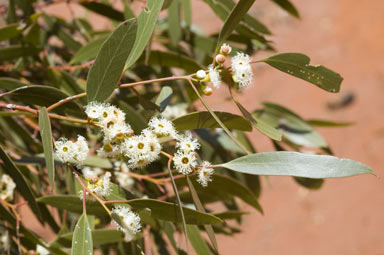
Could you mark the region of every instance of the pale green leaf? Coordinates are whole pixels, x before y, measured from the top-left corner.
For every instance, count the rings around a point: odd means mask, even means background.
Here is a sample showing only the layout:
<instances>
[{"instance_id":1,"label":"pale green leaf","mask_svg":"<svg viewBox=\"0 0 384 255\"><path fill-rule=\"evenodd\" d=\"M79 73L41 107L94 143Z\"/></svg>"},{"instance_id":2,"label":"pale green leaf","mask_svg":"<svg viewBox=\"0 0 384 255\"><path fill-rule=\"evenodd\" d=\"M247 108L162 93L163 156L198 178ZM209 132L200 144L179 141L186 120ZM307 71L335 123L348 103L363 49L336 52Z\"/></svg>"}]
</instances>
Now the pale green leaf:
<instances>
[{"instance_id":1,"label":"pale green leaf","mask_svg":"<svg viewBox=\"0 0 384 255\"><path fill-rule=\"evenodd\" d=\"M352 176L362 174L374 174L373 170L369 167L359 162L348 159L340 159L334 156L322 155L313 155L294 152L278 151L280 152L266 152L253 154L241 157L226 163L219 165L225 168L239 172L257 175L273 175L292 176L312 178L336 178Z\"/></svg>"},{"instance_id":2,"label":"pale green leaf","mask_svg":"<svg viewBox=\"0 0 384 255\"><path fill-rule=\"evenodd\" d=\"M97 54L101 47L104 42L105 42L109 35L103 35L98 38L90 42L82 47L77 51L73 57L70 62L70 64L80 63L92 60L92 59L96 58Z\"/></svg>"},{"instance_id":3,"label":"pale green leaf","mask_svg":"<svg viewBox=\"0 0 384 255\"><path fill-rule=\"evenodd\" d=\"M88 220L86 213L82 214L77 223L73 234L72 247L72 254L75 255L92 255L93 253L93 246L92 233Z\"/></svg>"}]
</instances>

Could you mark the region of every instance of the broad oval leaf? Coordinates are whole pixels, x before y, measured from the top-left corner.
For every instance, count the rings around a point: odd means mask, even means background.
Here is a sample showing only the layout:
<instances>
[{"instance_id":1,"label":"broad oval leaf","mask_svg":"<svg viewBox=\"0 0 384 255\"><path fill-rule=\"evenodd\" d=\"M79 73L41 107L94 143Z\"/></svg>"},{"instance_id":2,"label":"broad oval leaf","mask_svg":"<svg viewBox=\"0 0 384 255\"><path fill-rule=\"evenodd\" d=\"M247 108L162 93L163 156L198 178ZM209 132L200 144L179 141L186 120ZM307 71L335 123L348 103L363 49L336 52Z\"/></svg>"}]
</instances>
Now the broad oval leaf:
<instances>
[{"instance_id":1,"label":"broad oval leaf","mask_svg":"<svg viewBox=\"0 0 384 255\"><path fill-rule=\"evenodd\" d=\"M234 29L239 23L244 16L248 11L253 4L255 0L240 0L235 6L232 10L229 15L226 19L222 29L219 35L218 42L216 48L218 49L222 44L230 35Z\"/></svg>"},{"instance_id":2,"label":"broad oval leaf","mask_svg":"<svg viewBox=\"0 0 384 255\"><path fill-rule=\"evenodd\" d=\"M208 111L204 111L200 112L196 112L185 115L180 117L173 120L175 127L178 131L182 131L191 129L210 128L221 128L221 127L212 116ZM218 117L228 129L233 129L245 131L252 131L252 126L250 122L241 116L225 112L214 112Z\"/></svg>"},{"instance_id":3,"label":"broad oval leaf","mask_svg":"<svg viewBox=\"0 0 384 255\"><path fill-rule=\"evenodd\" d=\"M138 24L137 35L134 44L132 52L129 56L126 62L125 66L125 70L129 68L133 64L134 64L141 55L148 43L151 37L156 24L157 19L162 7L164 0L148 0L146 8L141 12L138 18Z\"/></svg>"},{"instance_id":4,"label":"broad oval leaf","mask_svg":"<svg viewBox=\"0 0 384 255\"><path fill-rule=\"evenodd\" d=\"M46 167L47 168L50 185L53 190L54 187L54 180L55 176L54 159L53 148L52 137L51 126L50 121L47 110L44 106L43 108L40 109L39 114L39 124L42 141L44 152Z\"/></svg>"},{"instance_id":5,"label":"broad oval leaf","mask_svg":"<svg viewBox=\"0 0 384 255\"><path fill-rule=\"evenodd\" d=\"M244 156L220 165L225 168L235 171L245 173L257 175L271 175L292 176L312 178L336 178L352 176L362 174L374 174L373 170L369 167L359 162L348 159L340 159L334 156L322 155L314 155L292 152L278 151L280 152L270 152L258 153Z\"/></svg>"},{"instance_id":6,"label":"broad oval leaf","mask_svg":"<svg viewBox=\"0 0 384 255\"><path fill-rule=\"evenodd\" d=\"M26 86L27 84L19 80L13 78L5 77L1 77L0 80L0 88L2 89L11 90L22 87Z\"/></svg>"},{"instance_id":7,"label":"broad oval leaf","mask_svg":"<svg viewBox=\"0 0 384 255\"><path fill-rule=\"evenodd\" d=\"M281 53L262 60L260 61L266 63L279 70L304 80L309 82L329 92L339 92L341 83L343 79L339 74L321 65L310 65L310 58L304 54L298 53Z\"/></svg>"},{"instance_id":8,"label":"broad oval leaf","mask_svg":"<svg viewBox=\"0 0 384 255\"><path fill-rule=\"evenodd\" d=\"M71 60L70 64L80 63L94 59L97 55L98 52L103 44L107 39L109 35L103 35L98 38L94 40L93 40L78 50Z\"/></svg>"},{"instance_id":9,"label":"broad oval leaf","mask_svg":"<svg viewBox=\"0 0 384 255\"><path fill-rule=\"evenodd\" d=\"M92 255L93 253L93 244L91 228L86 214L82 214L77 223L73 234L72 247L72 254L75 255Z\"/></svg>"},{"instance_id":10,"label":"broad oval leaf","mask_svg":"<svg viewBox=\"0 0 384 255\"><path fill-rule=\"evenodd\" d=\"M104 102L112 93L118 84L117 84L123 71L124 65L132 49L135 39L137 27L137 22L134 18L119 25L104 43L98 53L95 61L88 74L87 81L87 85L86 89L88 102L95 101Z\"/></svg>"}]
</instances>

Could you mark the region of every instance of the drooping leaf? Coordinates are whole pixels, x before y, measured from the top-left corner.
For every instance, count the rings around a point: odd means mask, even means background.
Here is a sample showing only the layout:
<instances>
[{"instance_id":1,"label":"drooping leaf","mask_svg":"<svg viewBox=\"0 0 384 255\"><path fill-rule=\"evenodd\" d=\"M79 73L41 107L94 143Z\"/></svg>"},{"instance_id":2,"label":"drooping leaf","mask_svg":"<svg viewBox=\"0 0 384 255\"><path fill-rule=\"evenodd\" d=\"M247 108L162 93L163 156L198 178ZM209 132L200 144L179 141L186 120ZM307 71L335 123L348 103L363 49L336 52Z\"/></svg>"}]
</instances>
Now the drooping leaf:
<instances>
[{"instance_id":1,"label":"drooping leaf","mask_svg":"<svg viewBox=\"0 0 384 255\"><path fill-rule=\"evenodd\" d=\"M92 232L88 220L86 213L82 214L77 223L73 234L72 247L72 254L75 255L92 255L93 253L93 247Z\"/></svg>"},{"instance_id":2,"label":"drooping leaf","mask_svg":"<svg viewBox=\"0 0 384 255\"><path fill-rule=\"evenodd\" d=\"M133 48L132 53L128 58L125 65L125 70L127 69L135 63L141 55L148 43L151 37L156 24L157 19L164 1L165 0L148 0L146 8L141 12L138 18L138 25L137 34Z\"/></svg>"},{"instance_id":3,"label":"drooping leaf","mask_svg":"<svg viewBox=\"0 0 384 255\"><path fill-rule=\"evenodd\" d=\"M340 159L334 156L322 155L313 155L294 152L278 151L280 152L266 152L253 154L241 157L220 165L223 166L222 167L239 172L257 175L273 175L292 176L312 178L336 178L352 176L362 174L374 174L373 170L369 167L359 162L348 159Z\"/></svg>"},{"instance_id":4,"label":"drooping leaf","mask_svg":"<svg viewBox=\"0 0 384 255\"><path fill-rule=\"evenodd\" d=\"M54 187L55 172L53 152L52 134L50 121L46 107L42 107L39 112L39 122L40 132L42 139L43 146L46 165L47 170L51 188L53 189Z\"/></svg>"},{"instance_id":5,"label":"drooping leaf","mask_svg":"<svg viewBox=\"0 0 384 255\"><path fill-rule=\"evenodd\" d=\"M125 20L124 15L123 13L115 9L109 5L102 3L94 1L81 1L80 5L81 4L84 7L92 11L101 15L109 18L116 21L120 21L121 22Z\"/></svg>"},{"instance_id":6,"label":"drooping leaf","mask_svg":"<svg viewBox=\"0 0 384 255\"><path fill-rule=\"evenodd\" d=\"M161 90L157 98L156 97L156 102L155 102L159 107L160 112L164 111L166 107L171 99L173 92L172 88L168 86L164 86Z\"/></svg>"},{"instance_id":7,"label":"drooping leaf","mask_svg":"<svg viewBox=\"0 0 384 255\"><path fill-rule=\"evenodd\" d=\"M208 111L204 111L202 112L196 112L185 115L173 120L175 127L178 131L191 130L189 129L212 128L219 128L221 127L212 116ZM228 129L233 129L245 131L251 131L252 129L251 123L249 121L238 115L233 114L225 112L214 112L220 119Z\"/></svg>"},{"instance_id":8,"label":"drooping leaf","mask_svg":"<svg viewBox=\"0 0 384 255\"><path fill-rule=\"evenodd\" d=\"M92 237L93 245L97 246L107 244L119 242L124 240L122 232L114 229L98 229L92 231ZM59 244L69 248L71 247L71 243L73 238L73 233L68 233L61 235L55 240L53 244Z\"/></svg>"},{"instance_id":9,"label":"drooping leaf","mask_svg":"<svg viewBox=\"0 0 384 255\"><path fill-rule=\"evenodd\" d=\"M240 0L235 6L232 10L229 15L226 19L221 31L219 35L218 42L216 48L218 49L222 44L229 36L253 4L255 0Z\"/></svg>"},{"instance_id":10,"label":"drooping leaf","mask_svg":"<svg viewBox=\"0 0 384 255\"><path fill-rule=\"evenodd\" d=\"M300 16L298 11L294 5L288 0L271 0L274 2L278 5L283 9L285 10L290 14L297 18L301 17Z\"/></svg>"},{"instance_id":11,"label":"drooping leaf","mask_svg":"<svg viewBox=\"0 0 384 255\"><path fill-rule=\"evenodd\" d=\"M104 102L112 93L118 84L117 84L123 71L124 65L132 49L135 39L137 27L137 21L134 19L125 21L119 25L103 44L97 55L96 59L88 74L87 81L87 87L86 89L88 102L95 101Z\"/></svg>"},{"instance_id":12,"label":"drooping leaf","mask_svg":"<svg viewBox=\"0 0 384 255\"><path fill-rule=\"evenodd\" d=\"M304 54L298 53L281 53L262 60L260 62L264 62L281 71L289 74L309 82L329 92L339 92L341 83L343 79L339 74L321 65L310 65L310 58Z\"/></svg>"},{"instance_id":13,"label":"drooping leaf","mask_svg":"<svg viewBox=\"0 0 384 255\"><path fill-rule=\"evenodd\" d=\"M198 227L193 225L187 225L187 231L189 240L191 243L197 254L207 255L212 254L212 253L202 236L201 237L200 231Z\"/></svg>"},{"instance_id":14,"label":"drooping leaf","mask_svg":"<svg viewBox=\"0 0 384 255\"><path fill-rule=\"evenodd\" d=\"M0 158L2 161L1 166L2 164L4 172L7 174L11 177L16 184L16 189L24 198L28 203L33 212L37 217L40 221L42 221L42 217L33 192L25 177L24 176L17 167L11 159L5 152L1 146L0 147Z\"/></svg>"},{"instance_id":15,"label":"drooping leaf","mask_svg":"<svg viewBox=\"0 0 384 255\"><path fill-rule=\"evenodd\" d=\"M325 127L342 127L349 126L355 124L352 122L338 122L326 120L314 119L306 120L306 122L312 126Z\"/></svg>"},{"instance_id":16,"label":"drooping leaf","mask_svg":"<svg viewBox=\"0 0 384 255\"><path fill-rule=\"evenodd\" d=\"M215 213L214 215L224 220L229 219L237 219L242 218L240 217L246 214L249 214L249 212L241 211L225 211L227 212Z\"/></svg>"},{"instance_id":17,"label":"drooping leaf","mask_svg":"<svg viewBox=\"0 0 384 255\"><path fill-rule=\"evenodd\" d=\"M328 147L328 145L324 138L299 116L288 109L280 105L275 104L268 102L263 102L264 107L262 110L256 111L254 115L257 120L263 121L269 125L282 131L284 138L295 145L316 148L324 148Z\"/></svg>"},{"instance_id":18,"label":"drooping leaf","mask_svg":"<svg viewBox=\"0 0 384 255\"><path fill-rule=\"evenodd\" d=\"M41 50L41 48L38 48L29 46L11 45L13 46L4 47L0 48L0 61L3 61L10 60L25 56L30 56L38 54Z\"/></svg>"},{"instance_id":19,"label":"drooping leaf","mask_svg":"<svg viewBox=\"0 0 384 255\"><path fill-rule=\"evenodd\" d=\"M97 54L101 47L108 37L110 35L103 35L98 38L90 42L79 49L73 57L70 62L70 64L82 63L83 62L89 61L95 58L96 58Z\"/></svg>"},{"instance_id":20,"label":"drooping leaf","mask_svg":"<svg viewBox=\"0 0 384 255\"><path fill-rule=\"evenodd\" d=\"M172 46L176 46L180 40L182 36L181 24L180 9L180 4L179 0L173 0L169 8L168 9L168 33L171 40Z\"/></svg>"}]
</instances>

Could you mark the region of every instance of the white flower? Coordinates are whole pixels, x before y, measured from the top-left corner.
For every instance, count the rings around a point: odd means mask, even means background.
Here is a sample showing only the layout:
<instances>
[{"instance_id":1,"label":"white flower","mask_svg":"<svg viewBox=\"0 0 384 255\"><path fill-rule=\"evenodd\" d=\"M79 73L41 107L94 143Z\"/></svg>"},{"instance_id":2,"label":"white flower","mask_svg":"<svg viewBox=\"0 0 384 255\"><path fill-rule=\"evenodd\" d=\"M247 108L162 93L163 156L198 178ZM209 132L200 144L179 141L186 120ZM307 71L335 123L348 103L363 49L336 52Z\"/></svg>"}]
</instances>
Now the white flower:
<instances>
[{"instance_id":1,"label":"white flower","mask_svg":"<svg viewBox=\"0 0 384 255\"><path fill-rule=\"evenodd\" d=\"M253 79L253 75L252 68L250 64L251 59L248 55L241 52L238 52L236 56L232 58L232 69L234 73L233 76L234 81L239 84L240 89L241 88L245 88L251 84Z\"/></svg>"},{"instance_id":2,"label":"white flower","mask_svg":"<svg viewBox=\"0 0 384 255\"><path fill-rule=\"evenodd\" d=\"M130 125L126 123L122 122L124 123L117 123L113 125L112 125L108 128L103 128L104 136L104 140L107 141L114 141L119 139L122 140L126 137L132 135L133 133L133 131Z\"/></svg>"},{"instance_id":3,"label":"white flower","mask_svg":"<svg viewBox=\"0 0 384 255\"><path fill-rule=\"evenodd\" d=\"M38 244L37 243L36 250L37 254L40 255L47 255L51 254L49 250L42 246Z\"/></svg>"},{"instance_id":4,"label":"white flower","mask_svg":"<svg viewBox=\"0 0 384 255\"><path fill-rule=\"evenodd\" d=\"M205 77L206 79L206 72L204 70L200 70L196 72L196 77L200 80L204 79Z\"/></svg>"},{"instance_id":5,"label":"white flower","mask_svg":"<svg viewBox=\"0 0 384 255\"><path fill-rule=\"evenodd\" d=\"M3 231L1 231L0 234L0 251L3 250L8 251L9 249L9 237L7 232Z\"/></svg>"},{"instance_id":6,"label":"white flower","mask_svg":"<svg viewBox=\"0 0 384 255\"><path fill-rule=\"evenodd\" d=\"M209 74L209 78L215 88L219 88L221 83L221 78L220 74L215 67L214 69L212 65L209 65L208 68Z\"/></svg>"},{"instance_id":7,"label":"white flower","mask_svg":"<svg viewBox=\"0 0 384 255\"><path fill-rule=\"evenodd\" d=\"M75 152L75 146L73 142L68 140L65 138L60 138L59 140L55 142L55 148L56 148L55 152L57 156L60 160L64 162L68 162L74 158Z\"/></svg>"},{"instance_id":8,"label":"white flower","mask_svg":"<svg viewBox=\"0 0 384 255\"><path fill-rule=\"evenodd\" d=\"M221 46L220 51L223 55L227 55L230 54L230 53L232 49L228 44L225 43Z\"/></svg>"},{"instance_id":9,"label":"white flower","mask_svg":"<svg viewBox=\"0 0 384 255\"><path fill-rule=\"evenodd\" d=\"M214 172L213 168L211 168L207 167L211 165L208 161L204 161L198 173L198 177L197 182L199 182L203 187L207 187L208 186L208 182L211 182L212 180L212 176Z\"/></svg>"},{"instance_id":10,"label":"white flower","mask_svg":"<svg viewBox=\"0 0 384 255\"><path fill-rule=\"evenodd\" d=\"M157 135L159 137L165 137L170 136L176 138L177 136L177 131L176 131L172 122L164 118L162 118L152 117L148 124L149 129L151 129L153 133Z\"/></svg>"},{"instance_id":11,"label":"white flower","mask_svg":"<svg viewBox=\"0 0 384 255\"><path fill-rule=\"evenodd\" d=\"M65 138L61 138L57 141L55 143L55 148L56 148L55 152L58 158L63 162L76 161L80 163L86 159L89 151L88 145L86 139L82 136L79 135L77 141L75 142L70 141Z\"/></svg>"},{"instance_id":12,"label":"white flower","mask_svg":"<svg viewBox=\"0 0 384 255\"><path fill-rule=\"evenodd\" d=\"M110 193L110 182L111 174L110 172L106 172L106 174L100 178L96 175L92 177L88 178L87 187L88 190L94 193L98 196L105 197L109 195ZM81 200L83 197L83 192L82 190L79 192Z\"/></svg>"},{"instance_id":13,"label":"white flower","mask_svg":"<svg viewBox=\"0 0 384 255\"><path fill-rule=\"evenodd\" d=\"M188 105L183 103L179 103L181 104L170 105L169 104L161 114L163 117L170 120L187 114L187 113L186 109Z\"/></svg>"},{"instance_id":14,"label":"white flower","mask_svg":"<svg viewBox=\"0 0 384 255\"><path fill-rule=\"evenodd\" d=\"M75 160L80 162L84 161L87 157L89 152L88 144L85 138L84 137L79 135L77 141L74 143L75 147L75 153L74 158Z\"/></svg>"},{"instance_id":15,"label":"white flower","mask_svg":"<svg viewBox=\"0 0 384 255\"><path fill-rule=\"evenodd\" d=\"M14 189L16 188L16 185L13 180L9 175L3 174L0 181L0 198L3 200L9 201L13 200Z\"/></svg>"},{"instance_id":16,"label":"white flower","mask_svg":"<svg viewBox=\"0 0 384 255\"><path fill-rule=\"evenodd\" d=\"M98 156L107 158L111 158L115 157L120 154L121 154L121 146L119 145L113 145L107 142L108 143L104 143L102 147L97 150L97 152Z\"/></svg>"},{"instance_id":17,"label":"white flower","mask_svg":"<svg viewBox=\"0 0 384 255\"><path fill-rule=\"evenodd\" d=\"M134 179L132 178L127 174L123 172L115 172L116 179L120 186L128 190L132 189L135 183Z\"/></svg>"},{"instance_id":18,"label":"white flower","mask_svg":"<svg viewBox=\"0 0 384 255\"><path fill-rule=\"evenodd\" d=\"M117 214L120 218L123 224L123 226L122 226L116 222L114 223L117 225L118 229L125 233L126 234L135 234L140 231L141 227L140 218L137 214L131 211L128 207L121 206L117 206L111 211L116 214Z\"/></svg>"},{"instance_id":19,"label":"white flower","mask_svg":"<svg viewBox=\"0 0 384 255\"><path fill-rule=\"evenodd\" d=\"M176 169L180 173L184 174L188 174L192 172L195 168L197 164L196 157L194 153L188 153L180 151L179 151L174 155L173 159L174 165Z\"/></svg>"},{"instance_id":20,"label":"white flower","mask_svg":"<svg viewBox=\"0 0 384 255\"><path fill-rule=\"evenodd\" d=\"M193 138L192 134L190 133L184 136L180 136L178 139L178 141L176 144L176 148L178 148L178 150L183 152L186 153L190 153L194 152L200 148L200 145L197 139Z\"/></svg>"},{"instance_id":21,"label":"white flower","mask_svg":"<svg viewBox=\"0 0 384 255\"><path fill-rule=\"evenodd\" d=\"M95 176L99 177L100 176L104 174L104 170L100 168L97 167L93 168L87 166L82 169L83 176L88 179L89 179Z\"/></svg>"},{"instance_id":22,"label":"white flower","mask_svg":"<svg viewBox=\"0 0 384 255\"><path fill-rule=\"evenodd\" d=\"M161 146L157 138L151 131L147 130L143 130L143 133L139 136L134 136L126 139L122 146L122 150L125 156L129 158L128 162L130 167L135 168L140 168L145 166L154 161L159 157Z\"/></svg>"},{"instance_id":23,"label":"white flower","mask_svg":"<svg viewBox=\"0 0 384 255\"><path fill-rule=\"evenodd\" d=\"M105 109L105 104L102 104L98 102L94 101L92 102L90 102L85 108L85 112L89 118L93 119L97 119L101 117L104 107Z\"/></svg>"},{"instance_id":24,"label":"white flower","mask_svg":"<svg viewBox=\"0 0 384 255\"><path fill-rule=\"evenodd\" d=\"M100 117L100 122L103 126L103 128L109 128L113 125L117 124L121 124L125 122L125 114L123 111L116 107L112 105L108 105L105 107L104 108Z\"/></svg>"}]
</instances>

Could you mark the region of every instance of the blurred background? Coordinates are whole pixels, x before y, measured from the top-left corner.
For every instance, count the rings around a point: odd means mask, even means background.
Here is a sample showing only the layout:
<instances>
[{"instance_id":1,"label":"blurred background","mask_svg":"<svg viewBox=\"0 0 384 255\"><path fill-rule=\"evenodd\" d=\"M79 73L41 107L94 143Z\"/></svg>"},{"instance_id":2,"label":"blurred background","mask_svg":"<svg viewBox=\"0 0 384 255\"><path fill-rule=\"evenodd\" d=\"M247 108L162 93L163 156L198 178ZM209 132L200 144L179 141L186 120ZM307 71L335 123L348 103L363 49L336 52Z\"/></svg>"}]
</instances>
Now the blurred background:
<instances>
[{"instance_id":1,"label":"blurred background","mask_svg":"<svg viewBox=\"0 0 384 255\"><path fill-rule=\"evenodd\" d=\"M257 109L262 101L272 101L287 107L305 118L314 118L356 123L349 127L317 129L326 139L337 156L350 158L364 163L370 166L376 171L378 178L366 175L343 179L326 180L322 188L317 191L309 191L297 185L290 177L271 177L262 179L263 191L260 202L265 212L264 217L251 208L244 205L242 209L251 212L245 219L241 228L243 232L232 237L218 236L220 254L350 254L384 254L384 184L382 179L384 162L384 65L383 61L384 53L384 1L378 0L365 1L331 0L290 0L300 12L301 19L294 19L268 0L257 0L250 12L266 24L273 31L271 37L278 52L301 52L311 57L311 64L322 64L338 72L344 77L341 92L337 94L328 93L308 83L282 73L264 64L254 65L255 78L253 86L237 96L240 102L250 110ZM201 0L193 0L193 22L208 34L219 32L222 23ZM228 92L224 87L207 99L214 110L223 110L240 114L235 106L227 100ZM64 3L49 6L46 11L68 19L85 11L79 5L71 4L71 9ZM273 151L272 144L257 131L249 134L258 151ZM88 16L96 28L105 28L109 26L102 17L93 14ZM140 9L146 1L134 1L133 5ZM274 53L263 53L252 57L259 59Z\"/></svg>"}]
</instances>

